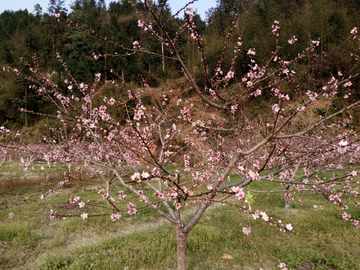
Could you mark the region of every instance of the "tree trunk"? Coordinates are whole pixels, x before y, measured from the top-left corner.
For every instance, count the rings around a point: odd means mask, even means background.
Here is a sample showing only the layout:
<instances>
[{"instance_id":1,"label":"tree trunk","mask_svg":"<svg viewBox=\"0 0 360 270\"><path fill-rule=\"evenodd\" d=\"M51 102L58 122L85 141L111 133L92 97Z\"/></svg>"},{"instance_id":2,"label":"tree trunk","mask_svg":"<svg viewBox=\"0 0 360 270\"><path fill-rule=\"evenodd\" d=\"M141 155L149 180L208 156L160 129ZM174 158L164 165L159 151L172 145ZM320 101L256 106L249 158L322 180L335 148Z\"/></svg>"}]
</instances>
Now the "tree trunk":
<instances>
[{"instance_id":1,"label":"tree trunk","mask_svg":"<svg viewBox=\"0 0 360 270\"><path fill-rule=\"evenodd\" d=\"M188 233L184 231L184 226L181 224L177 224L176 227L176 233L177 253L177 259L178 263L177 268L179 270L186 270L187 249L187 241Z\"/></svg>"},{"instance_id":2,"label":"tree trunk","mask_svg":"<svg viewBox=\"0 0 360 270\"><path fill-rule=\"evenodd\" d=\"M26 84L25 86L25 102L24 100L25 104L25 127L29 126L28 125L27 116L27 111L26 113L27 109L27 88L28 88Z\"/></svg>"},{"instance_id":3,"label":"tree trunk","mask_svg":"<svg viewBox=\"0 0 360 270\"><path fill-rule=\"evenodd\" d=\"M164 50L164 43L163 42L161 43L162 49L161 47L162 51L162 70L164 74L165 71L165 65ZM163 34L161 34L161 38L163 38Z\"/></svg>"}]
</instances>

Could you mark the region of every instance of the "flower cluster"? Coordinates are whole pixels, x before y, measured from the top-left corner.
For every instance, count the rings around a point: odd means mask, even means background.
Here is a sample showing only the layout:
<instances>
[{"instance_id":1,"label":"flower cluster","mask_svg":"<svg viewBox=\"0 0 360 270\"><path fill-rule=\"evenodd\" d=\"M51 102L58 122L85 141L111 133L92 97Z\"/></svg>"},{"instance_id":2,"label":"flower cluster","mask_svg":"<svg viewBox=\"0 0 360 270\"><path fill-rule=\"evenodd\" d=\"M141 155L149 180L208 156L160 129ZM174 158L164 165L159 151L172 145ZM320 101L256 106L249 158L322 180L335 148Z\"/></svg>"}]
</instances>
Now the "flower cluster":
<instances>
[{"instance_id":1,"label":"flower cluster","mask_svg":"<svg viewBox=\"0 0 360 270\"><path fill-rule=\"evenodd\" d=\"M128 206L128 214L131 215L136 214L137 210L136 207L137 206L132 203L128 203L127 208Z\"/></svg>"},{"instance_id":2,"label":"flower cluster","mask_svg":"<svg viewBox=\"0 0 360 270\"><path fill-rule=\"evenodd\" d=\"M275 20L273 25L272 26L272 32L277 38L279 35L278 30L280 29L279 25L279 21Z\"/></svg>"},{"instance_id":3,"label":"flower cluster","mask_svg":"<svg viewBox=\"0 0 360 270\"><path fill-rule=\"evenodd\" d=\"M69 200L69 203L72 204L73 204L77 203L80 199L80 197L74 197L72 194Z\"/></svg>"},{"instance_id":4,"label":"flower cluster","mask_svg":"<svg viewBox=\"0 0 360 270\"><path fill-rule=\"evenodd\" d=\"M111 214L110 217L113 222L114 222L119 219L120 219L121 215L122 214L117 213L115 214Z\"/></svg>"},{"instance_id":5,"label":"flower cluster","mask_svg":"<svg viewBox=\"0 0 360 270\"><path fill-rule=\"evenodd\" d=\"M258 172L254 172L251 170L245 175L248 177L252 179L253 180L260 180L260 174Z\"/></svg>"},{"instance_id":6,"label":"flower cluster","mask_svg":"<svg viewBox=\"0 0 360 270\"><path fill-rule=\"evenodd\" d=\"M245 198L245 194L243 190L244 189L242 189L238 187L233 187L231 188L232 192L236 193L234 194L234 198L235 197L239 200L243 199Z\"/></svg>"}]
</instances>

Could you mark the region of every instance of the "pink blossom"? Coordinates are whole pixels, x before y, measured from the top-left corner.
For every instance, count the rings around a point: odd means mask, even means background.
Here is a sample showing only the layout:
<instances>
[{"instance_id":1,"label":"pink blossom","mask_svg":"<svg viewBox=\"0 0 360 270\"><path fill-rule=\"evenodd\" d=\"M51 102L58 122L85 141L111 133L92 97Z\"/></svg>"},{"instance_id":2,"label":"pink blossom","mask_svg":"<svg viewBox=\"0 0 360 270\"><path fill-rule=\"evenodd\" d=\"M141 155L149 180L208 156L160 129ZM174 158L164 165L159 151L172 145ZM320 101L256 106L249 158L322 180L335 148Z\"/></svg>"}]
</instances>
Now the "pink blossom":
<instances>
[{"instance_id":1,"label":"pink blossom","mask_svg":"<svg viewBox=\"0 0 360 270\"><path fill-rule=\"evenodd\" d=\"M311 41L312 45L315 45L313 46L318 47L320 43L321 42L317 40L313 40Z\"/></svg>"},{"instance_id":2,"label":"pink blossom","mask_svg":"<svg viewBox=\"0 0 360 270\"><path fill-rule=\"evenodd\" d=\"M279 21L275 20L273 25L272 26L272 30L273 28L272 32L275 36L279 36L278 29L280 29L279 25L278 27Z\"/></svg>"},{"instance_id":3,"label":"pink blossom","mask_svg":"<svg viewBox=\"0 0 360 270\"><path fill-rule=\"evenodd\" d=\"M235 114L235 113L238 108L238 104L235 104L231 106L231 113L234 114Z\"/></svg>"},{"instance_id":4,"label":"pink blossom","mask_svg":"<svg viewBox=\"0 0 360 270\"><path fill-rule=\"evenodd\" d=\"M110 141L113 139L114 135L113 133L110 133L106 138Z\"/></svg>"},{"instance_id":5,"label":"pink blossom","mask_svg":"<svg viewBox=\"0 0 360 270\"><path fill-rule=\"evenodd\" d=\"M85 95L84 100L86 103L90 103L91 99L89 95ZM83 87L79 86L81 87L79 88L84 88L84 84Z\"/></svg>"},{"instance_id":6,"label":"pink blossom","mask_svg":"<svg viewBox=\"0 0 360 270\"><path fill-rule=\"evenodd\" d=\"M147 172L143 171L141 175L142 178L145 179L149 178L150 176L151 175Z\"/></svg>"},{"instance_id":7,"label":"pink blossom","mask_svg":"<svg viewBox=\"0 0 360 270\"><path fill-rule=\"evenodd\" d=\"M136 172L130 177L133 181L140 179L140 173Z\"/></svg>"},{"instance_id":8,"label":"pink blossom","mask_svg":"<svg viewBox=\"0 0 360 270\"><path fill-rule=\"evenodd\" d=\"M81 208L85 207L85 204L82 200L79 204L80 209Z\"/></svg>"},{"instance_id":9,"label":"pink blossom","mask_svg":"<svg viewBox=\"0 0 360 270\"><path fill-rule=\"evenodd\" d=\"M288 68L284 68L282 72L287 75L288 75L290 71L289 70Z\"/></svg>"},{"instance_id":10,"label":"pink blossom","mask_svg":"<svg viewBox=\"0 0 360 270\"><path fill-rule=\"evenodd\" d=\"M341 140L338 145L338 152L342 154L344 154L346 151L348 147L348 142L345 140Z\"/></svg>"},{"instance_id":11,"label":"pink blossom","mask_svg":"<svg viewBox=\"0 0 360 270\"><path fill-rule=\"evenodd\" d=\"M252 83L254 82L248 81L246 85L248 86L246 87L250 87L254 84Z\"/></svg>"},{"instance_id":12,"label":"pink blossom","mask_svg":"<svg viewBox=\"0 0 360 270\"><path fill-rule=\"evenodd\" d=\"M344 87L349 87L353 84L351 83L353 82L349 81L345 83L344 82Z\"/></svg>"},{"instance_id":13,"label":"pink blossom","mask_svg":"<svg viewBox=\"0 0 360 270\"><path fill-rule=\"evenodd\" d=\"M317 99L318 95L318 94L309 90L306 92L306 94L309 98L311 101L315 101Z\"/></svg>"},{"instance_id":14,"label":"pink blossom","mask_svg":"<svg viewBox=\"0 0 360 270\"><path fill-rule=\"evenodd\" d=\"M111 220L115 222L117 220L121 217L121 214L117 213L115 214L111 214L110 216Z\"/></svg>"},{"instance_id":15,"label":"pink blossom","mask_svg":"<svg viewBox=\"0 0 360 270\"><path fill-rule=\"evenodd\" d=\"M142 28L146 25L145 24L143 21L139 20L138 21L138 27Z\"/></svg>"},{"instance_id":16,"label":"pink blossom","mask_svg":"<svg viewBox=\"0 0 360 270\"><path fill-rule=\"evenodd\" d=\"M131 215L136 214L137 210L136 207L137 206L132 203L128 203L127 208L128 206L128 214Z\"/></svg>"},{"instance_id":17,"label":"pink blossom","mask_svg":"<svg viewBox=\"0 0 360 270\"><path fill-rule=\"evenodd\" d=\"M260 216L264 221L268 221L269 219L268 215L264 212L260 212Z\"/></svg>"},{"instance_id":18,"label":"pink blossom","mask_svg":"<svg viewBox=\"0 0 360 270\"><path fill-rule=\"evenodd\" d=\"M351 219L351 215L346 213L347 212L343 212L342 215L342 217L346 220L347 220Z\"/></svg>"},{"instance_id":19,"label":"pink blossom","mask_svg":"<svg viewBox=\"0 0 360 270\"><path fill-rule=\"evenodd\" d=\"M234 77L234 72L230 70L225 77L225 78L230 80L230 79Z\"/></svg>"},{"instance_id":20,"label":"pink blossom","mask_svg":"<svg viewBox=\"0 0 360 270\"><path fill-rule=\"evenodd\" d=\"M108 101L109 106L110 105L114 105L115 103L115 99L114 98L110 98Z\"/></svg>"},{"instance_id":21,"label":"pink blossom","mask_svg":"<svg viewBox=\"0 0 360 270\"><path fill-rule=\"evenodd\" d=\"M287 95L281 94L279 94L278 98L279 96L279 99L285 100L289 100L290 99L288 95L286 94Z\"/></svg>"},{"instance_id":22,"label":"pink blossom","mask_svg":"<svg viewBox=\"0 0 360 270\"><path fill-rule=\"evenodd\" d=\"M137 111L134 115L134 120L140 120L141 118L141 116Z\"/></svg>"},{"instance_id":23,"label":"pink blossom","mask_svg":"<svg viewBox=\"0 0 360 270\"><path fill-rule=\"evenodd\" d=\"M174 202L174 205L177 210L179 210L181 208L181 204L177 202Z\"/></svg>"},{"instance_id":24,"label":"pink blossom","mask_svg":"<svg viewBox=\"0 0 360 270\"><path fill-rule=\"evenodd\" d=\"M280 110L280 108L278 104L274 104L272 107L272 110L275 112L273 113L278 113Z\"/></svg>"},{"instance_id":25,"label":"pink blossom","mask_svg":"<svg viewBox=\"0 0 360 270\"><path fill-rule=\"evenodd\" d=\"M243 189L241 189L238 187L232 187L231 191L232 190L235 194L234 197L235 197L239 200L243 199L245 196L245 192L244 194Z\"/></svg>"},{"instance_id":26,"label":"pink blossom","mask_svg":"<svg viewBox=\"0 0 360 270\"><path fill-rule=\"evenodd\" d=\"M136 48L140 47L140 46L138 41L134 41L133 43L133 47Z\"/></svg>"},{"instance_id":27,"label":"pink blossom","mask_svg":"<svg viewBox=\"0 0 360 270\"><path fill-rule=\"evenodd\" d=\"M357 33L357 27L355 27L349 32L353 35L356 35Z\"/></svg>"},{"instance_id":28,"label":"pink blossom","mask_svg":"<svg viewBox=\"0 0 360 270\"><path fill-rule=\"evenodd\" d=\"M258 172L254 172L250 170L246 175L248 177L252 179L253 180L260 180L260 174Z\"/></svg>"},{"instance_id":29,"label":"pink blossom","mask_svg":"<svg viewBox=\"0 0 360 270\"><path fill-rule=\"evenodd\" d=\"M275 96L278 96L280 92L280 90L276 88L272 88L271 91L272 92L273 92Z\"/></svg>"},{"instance_id":30,"label":"pink blossom","mask_svg":"<svg viewBox=\"0 0 360 270\"><path fill-rule=\"evenodd\" d=\"M251 227L250 226L248 227L243 227L243 229L242 230L245 235L249 235L251 232Z\"/></svg>"},{"instance_id":31,"label":"pink blossom","mask_svg":"<svg viewBox=\"0 0 360 270\"><path fill-rule=\"evenodd\" d=\"M187 10L186 12L185 10L185 13L188 17L189 21L192 21L193 17L192 15L192 11L191 10Z\"/></svg>"},{"instance_id":32,"label":"pink blossom","mask_svg":"<svg viewBox=\"0 0 360 270\"><path fill-rule=\"evenodd\" d=\"M51 209L49 217L51 220L57 219L58 215L57 217L57 212L52 210L53 209Z\"/></svg>"},{"instance_id":33,"label":"pink blossom","mask_svg":"<svg viewBox=\"0 0 360 270\"><path fill-rule=\"evenodd\" d=\"M305 106L301 106L297 108L297 112L298 110L300 112L305 110Z\"/></svg>"},{"instance_id":34,"label":"pink blossom","mask_svg":"<svg viewBox=\"0 0 360 270\"><path fill-rule=\"evenodd\" d=\"M255 48L252 48L248 49L248 50L247 54L250 55L255 55L256 53Z\"/></svg>"},{"instance_id":35,"label":"pink blossom","mask_svg":"<svg viewBox=\"0 0 360 270\"><path fill-rule=\"evenodd\" d=\"M253 94L255 97L260 96L262 93L263 92L259 89L257 89Z\"/></svg>"},{"instance_id":36,"label":"pink blossom","mask_svg":"<svg viewBox=\"0 0 360 270\"><path fill-rule=\"evenodd\" d=\"M288 40L289 45L290 44L294 44L297 40L297 39L294 35L292 38Z\"/></svg>"}]
</instances>

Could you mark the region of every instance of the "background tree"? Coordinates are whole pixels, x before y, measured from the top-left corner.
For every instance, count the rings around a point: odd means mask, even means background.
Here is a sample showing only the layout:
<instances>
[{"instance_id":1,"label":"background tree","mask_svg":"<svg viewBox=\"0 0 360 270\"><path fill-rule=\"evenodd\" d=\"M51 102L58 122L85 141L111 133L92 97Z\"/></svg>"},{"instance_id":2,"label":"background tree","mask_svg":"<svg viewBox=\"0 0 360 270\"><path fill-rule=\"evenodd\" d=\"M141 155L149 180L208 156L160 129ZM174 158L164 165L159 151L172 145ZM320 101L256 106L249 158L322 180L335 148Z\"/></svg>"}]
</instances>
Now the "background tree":
<instances>
[{"instance_id":1,"label":"background tree","mask_svg":"<svg viewBox=\"0 0 360 270\"><path fill-rule=\"evenodd\" d=\"M42 17L43 10L40 4L36 4L34 7L34 11L36 16L40 18Z\"/></svg>"},{"instance_id":2,"label":"background tree","mask_svg":"<svg viewBox=\"0 0 360 270\"><path fill-rule=\"evenodd\" d=\"M64 12L65 13L67 12L67 8L65 6L65 0L50 0L49 3L48 7L48 11L49 15L55 15L56 13L60 13Z\"/></svg>"}]
</instances>

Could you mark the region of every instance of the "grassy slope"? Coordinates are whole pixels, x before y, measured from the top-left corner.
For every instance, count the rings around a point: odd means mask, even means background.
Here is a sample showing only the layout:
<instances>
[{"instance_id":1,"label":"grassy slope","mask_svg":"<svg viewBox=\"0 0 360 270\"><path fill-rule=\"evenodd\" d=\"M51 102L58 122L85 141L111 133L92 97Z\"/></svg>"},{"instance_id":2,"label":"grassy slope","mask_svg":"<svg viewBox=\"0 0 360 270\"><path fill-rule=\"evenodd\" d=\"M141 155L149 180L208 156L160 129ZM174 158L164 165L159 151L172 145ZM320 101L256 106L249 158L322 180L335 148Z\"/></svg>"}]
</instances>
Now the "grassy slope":
<instances>
[{"instance_id":1,"label":"grassy slope","mask_svg":"<svg viewBox=\"0 0 360 270\"><path fill-rule=\"evenodd\" d=\"M49 189L51 183L44 185L41 181L35 185L25 187L17 186L12 190L8 187L1 190L0 205L0 269L7 269L102 269L176 269L176 248L174 228L162 219L158 219L156 213L148 209L140 209L135 217L124 214L120 220L114 223L108 216L83 220L79 218L70 218L59 221L51 221L48 217L51 208L69 212L71 207L67 202L71 194L92 199L98 198L97 188L91 180L86 186L75 183L72 187L58 191L43 201L39 201L39 195ZM212 207L189 235L188 244L188 255L189 269L260 269L260 259L265 269L275 269L279 260L287 264L290 269L357 269L360 264L360 231L341 217L331 204L326 203L320 195L297 194L295 198L305 201L304 205L293 204L288 209L284 209L284 203L279 194L260 194L255 196L254 210L266 211L268 215L287 223L293 223L294 233L283 233L261 220L255 220L237 209L229 207ZM253 233L246 237L242 232L242 227L251 225ZM92 212L91 206L84 209L74 209L73 213ZM355 218L359 218L360 211L355 208L348 211ZM311 210L314 204L323 205L324 210L320 211ZM119 188L114 187L113 196L118 193ZM230 255L232 259L225 259L224 254Z\"/></svg>"}]
</instances>

